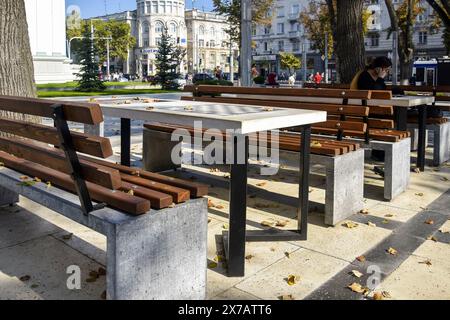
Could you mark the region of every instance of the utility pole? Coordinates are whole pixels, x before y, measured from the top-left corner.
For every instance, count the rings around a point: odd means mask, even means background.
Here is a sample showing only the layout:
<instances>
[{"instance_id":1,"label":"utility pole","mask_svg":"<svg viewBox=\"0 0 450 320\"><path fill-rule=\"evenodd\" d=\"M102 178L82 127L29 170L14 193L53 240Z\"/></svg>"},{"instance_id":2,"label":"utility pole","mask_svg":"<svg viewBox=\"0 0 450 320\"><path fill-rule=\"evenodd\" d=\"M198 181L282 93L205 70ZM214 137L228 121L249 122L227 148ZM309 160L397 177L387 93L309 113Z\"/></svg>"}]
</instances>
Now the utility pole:
<instances>
[{"instance_id":1,"label":"utility pole","mask_svg":"<svg viewBox=\"0 0 450 320\"><path fill-rule=\"evenodd\" d=\"M251 76L250 72L251 68L252 53L251 46L251 34L252 29L251 22L252 18L251 5L251 0L241 0L241 48L240 52L241 78L241 82L242 86L251 86Z\"/></svg>"},{"instance_id":2,"label":"utility pole","mask_svg":"<svg viewBox=\"0 0 450 320\"><path fill-rule=\"evenodd\" d=\"M307 54L306 37L307 36L303 35L302 40L302 48L303 72L303 78L305 84L307 81Z\"/></svg>"},{"instance_id":3,"label":"utility pole","mask_svg":"<svg viewBox=\"0 0 450 320\"><path fill-rule=\"evenodd\" d=\"M398 31L393 31L392 34L392 65L393 63L392 70L392 85L397 85L398 81L397 82L398 74Z\"/></svg>"},{"instance_id":4,"label":"utility pole","mask_svg":"<svg viewBox=\"0 0 450 320\"><path fill-rule=\"evenodd\" d=\"M234 57L233 46L233 42L230 34L230 64L229 62L230 69L229 74L230 72L230 79L229 79L233 84L234 82ZM230 25L231 27L231 22Z\"/></svg>"},{"instance_id":5,"label":"utility pole","mask_svg":"<svg viewBox=\"0 0 450 320\"><path fill-rule=\"evenodd\" d=\"M324 61L325 65L325 83L328 83L328 78L329 80L328 73L328 54L328 34L326 31L325 36L325 55Z\"/></svg>"}]
</instances>

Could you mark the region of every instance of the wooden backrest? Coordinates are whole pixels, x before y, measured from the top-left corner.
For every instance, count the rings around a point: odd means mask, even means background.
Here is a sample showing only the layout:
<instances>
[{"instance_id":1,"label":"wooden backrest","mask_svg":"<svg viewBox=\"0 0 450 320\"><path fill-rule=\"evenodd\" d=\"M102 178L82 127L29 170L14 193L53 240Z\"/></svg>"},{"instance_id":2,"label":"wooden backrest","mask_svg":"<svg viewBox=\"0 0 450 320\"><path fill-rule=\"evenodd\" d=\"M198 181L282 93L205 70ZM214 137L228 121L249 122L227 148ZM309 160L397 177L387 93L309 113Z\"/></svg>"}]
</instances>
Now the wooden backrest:
<instances>
[{"instance_id":1,"label":"wooden backrest","mask_svg":"<svg viewBox=\"0 0 450 320\"><path fill-rule=\"evenodd\" d=\"M233 94L265 95L281 96L306 97L317 97L338 98L359 99L366 100L371 98L371 92L362 90L352 90L324 89L316 90L305 88L273 88L251 87L232 87L208 85L201 85L197 86L186 86L184 90L188 92L192 92L195 96L202 95Z\"/></svg>"},{"instance_id":2,"label":"wooden backrest","mask_svg":"<svg viewBox=\"0 0 450 320\"><path fill-rule=\"evenodd\" d=\"M49 118L53 118L53 105L62 105L65 120L85 124L94 125L103 122L103 118L102 111L99 105L95 104L65 102L49 100L4 96L0 96L0 111L5 111ZM0 131L10 134L58 146L60 146L60 141L57 129L52 127L20 120L14 120L4 117L0 119ZM109 139L77 132L70 131L74 144L77 151L98 157L105 158L110 157L113 153Z\"/></svg>"}]
</instances>

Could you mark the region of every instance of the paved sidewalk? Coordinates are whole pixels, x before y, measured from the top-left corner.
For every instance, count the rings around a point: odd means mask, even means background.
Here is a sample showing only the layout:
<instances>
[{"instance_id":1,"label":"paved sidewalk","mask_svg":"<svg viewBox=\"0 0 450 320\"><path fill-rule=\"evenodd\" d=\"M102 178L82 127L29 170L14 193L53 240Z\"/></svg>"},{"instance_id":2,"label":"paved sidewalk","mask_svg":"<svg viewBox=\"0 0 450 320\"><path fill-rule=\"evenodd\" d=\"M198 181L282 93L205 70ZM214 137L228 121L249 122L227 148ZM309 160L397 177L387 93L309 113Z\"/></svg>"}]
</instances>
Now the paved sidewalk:
<instances>
[{"instance_id":1,"label":"paved sidewalk","mask_svg":"<svg viewBox=\"0 0 450 320\"><path fill-rule=\"evenodd\" d=\"M309 219L308 241L248 243L246 253L246 276L241 278L226 278L226 265L223 261L222 232L228 225L228 190L223 186L227 181L227 167L186 167L179 175L200 181L206 175L217 175L218 179L211 179L208 245L208 299L326 299L371 299L376 291L377 298L383 293L383 299L450 299L450 164L445 164L439 168L428 168L424 173L412 173L410 189L391 202L383 201L382 179L372 172L373 163L366 166L366 178L365 213L356 214L336 227L324 226L320 205L313 205ZM101 299L106 285L105 276L88 282L90 272L105 266L106 238L22 197L18 206L0 208L0 299ZM249 229L267 228L260 223L281 224L287 229L295 226L295 208L291 206L298 193L297 172L286 161L277 175L265 180L259 175L259 164L251 164L248 183L261 191L249 194L247 224ZM311 200L318 203L324 203L324 177L322 172L315 168L310 194ZM67 266L78 265L82 272L82 290L67 290ZM142 151L141 124L133 122L132 159L139 159ZM118 121L107 119L106 130L113 143L117 158L119 153ZM364 293L356 293L347 287L353 283L358 283L365 287L372 283L378 286ZM289 285L287 279L291 275L296 276L296 284ZM431 148L427 154L431 158Z\"/></svg>"}]
</instances>

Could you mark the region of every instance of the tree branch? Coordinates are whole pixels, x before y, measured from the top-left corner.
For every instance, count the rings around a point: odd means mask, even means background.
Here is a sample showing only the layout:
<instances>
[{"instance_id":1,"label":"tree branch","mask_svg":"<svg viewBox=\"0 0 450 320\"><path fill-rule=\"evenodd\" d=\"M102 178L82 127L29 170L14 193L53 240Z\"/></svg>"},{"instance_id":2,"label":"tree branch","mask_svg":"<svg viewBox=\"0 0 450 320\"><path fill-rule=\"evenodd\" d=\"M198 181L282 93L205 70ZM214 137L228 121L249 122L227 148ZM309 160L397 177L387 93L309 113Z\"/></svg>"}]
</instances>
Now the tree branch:
<instances>
[{"instance_id":1,"label":"tree branch","mask_svg":"<svg viewBox=\"0 0 450 320\"><path fill-rule=\"evenodd\" d=\"M426 0L430 6L434 9L446 26L450 26L450 11L448 12L447 12L434 0ZM445 4L446 6L450 6L448 2L447 3L443 2L448 0L441 0L442 4L446 3Z\"/></svg>"}]
</instances>

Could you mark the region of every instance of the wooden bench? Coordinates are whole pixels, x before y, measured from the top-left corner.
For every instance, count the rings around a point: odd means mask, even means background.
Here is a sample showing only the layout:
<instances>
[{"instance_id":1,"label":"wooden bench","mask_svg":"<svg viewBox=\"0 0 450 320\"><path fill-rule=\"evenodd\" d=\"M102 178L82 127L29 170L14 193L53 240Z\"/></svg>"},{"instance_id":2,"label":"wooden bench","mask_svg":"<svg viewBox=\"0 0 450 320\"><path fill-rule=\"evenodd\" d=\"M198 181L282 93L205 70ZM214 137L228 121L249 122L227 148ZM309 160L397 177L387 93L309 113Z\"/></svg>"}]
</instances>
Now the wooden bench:
<instances>
[{"instance_id":1,"label":"wooden bench","mask_svg":"<svg viewBox=\"0 0 450 320\"><path fill-rule=\"evenodd\" d=\"M321 137L316 137L312 140L310 157L311 163L325 167L326 188L325 211L325 223L329 225L335 225L349 216L363 209L364 158L364 152L359 147L359 143L344 141L338 141ZM144 124L144 143L143 160L145 168L164 171L178 168L182 165L172 163L172 154L160 150L172 150L179 141L173 141L172 134L175 130L184 129L189 133L183 140L191 141L196 132L194 128L158 123ZM278 151L290 155L294 154L298 156L301 149L301 138L300 134L289 132L279 132ZM264 137L258 134L251 134L249 138L249 158L260 159L261 153L268 154L271 147L270 136ZM224 160L231 152L224 144L222 152ZM226 141L227 136L222 132L222 140ZM260 149L262 144L266 146L264 150ZM206 128L200 133L205 134ZM206 143L200 147L206 146L210 143Z\"/></svg>"},{"instance_id":2,"label":"wooden bench","mask_svg":"<svg viewBox=\"0 0 450 320\"><path fill-rule=\"evenodd\" d=\"M441 115L437 115L429 114L427 118L427 130L433 132L433 165L438 166L450 159L450 123L448 118ZM435 99L435 103L432 104L433 109L450 112L450 86L422 86L398 85L396 86L387 86L387 90L407 93L432 95ZM411 150L418 150L418 115L408 115L408 129L411 135ZM344 89L349 88L349 85L343 84L320 84L318 88L331 89L329 88ZM306 87L311 87L311 84L305 84Z\"/></svg>"},{"instance_id":3,"label":"wooden bench","mask_svg":"<svg viewBox=\"0 0 450 320\"><path fill-rule=\"evenodd\" d=\"M410 132L394 130L394 111L392 106L385 106L367 107L367 100L372 99L391 99L391 92L380 91L343 90L329 89L293 89L289 88L273 89L243 87L235 88L220 88L209 86L189 86L184 89L193 93L193 97L182 97L183 100L188 100L239 104L291 108L324 110L328 112L328 122L313 126L313 133L329 136L334 135L339 141L343 139L364 139L358 140L365 149L381 150L386 153L385 162L385 174L384 199L391 200L406 190L409 184L410 166ZM361 105L348 105L349 101L360 101ZM222 92L227 95L217 96L217 92ZM214 97L208 95L214 93ZM291 132L296 129L290 128Z\"/></svg>"},{"instance_id":4,"label":"wooden bench","mask_svg":"<svg viewBox=\"0 0 450 320\"><path fill-rule=\"evenodd\" d=\"M18 202L21 195L107 236L107 299L204 299L206 292L206 273L207 201L203 197L209 192L206 185L115 164L104 159L114 155L109 139L68 130L68 121L91 125L96 125L104 121L101 109L98 105L4 96L0 96L0 110L54 119L54 127L7 118L0 118L0 205L12 205Z\"/></svg>"}]
</instances>

